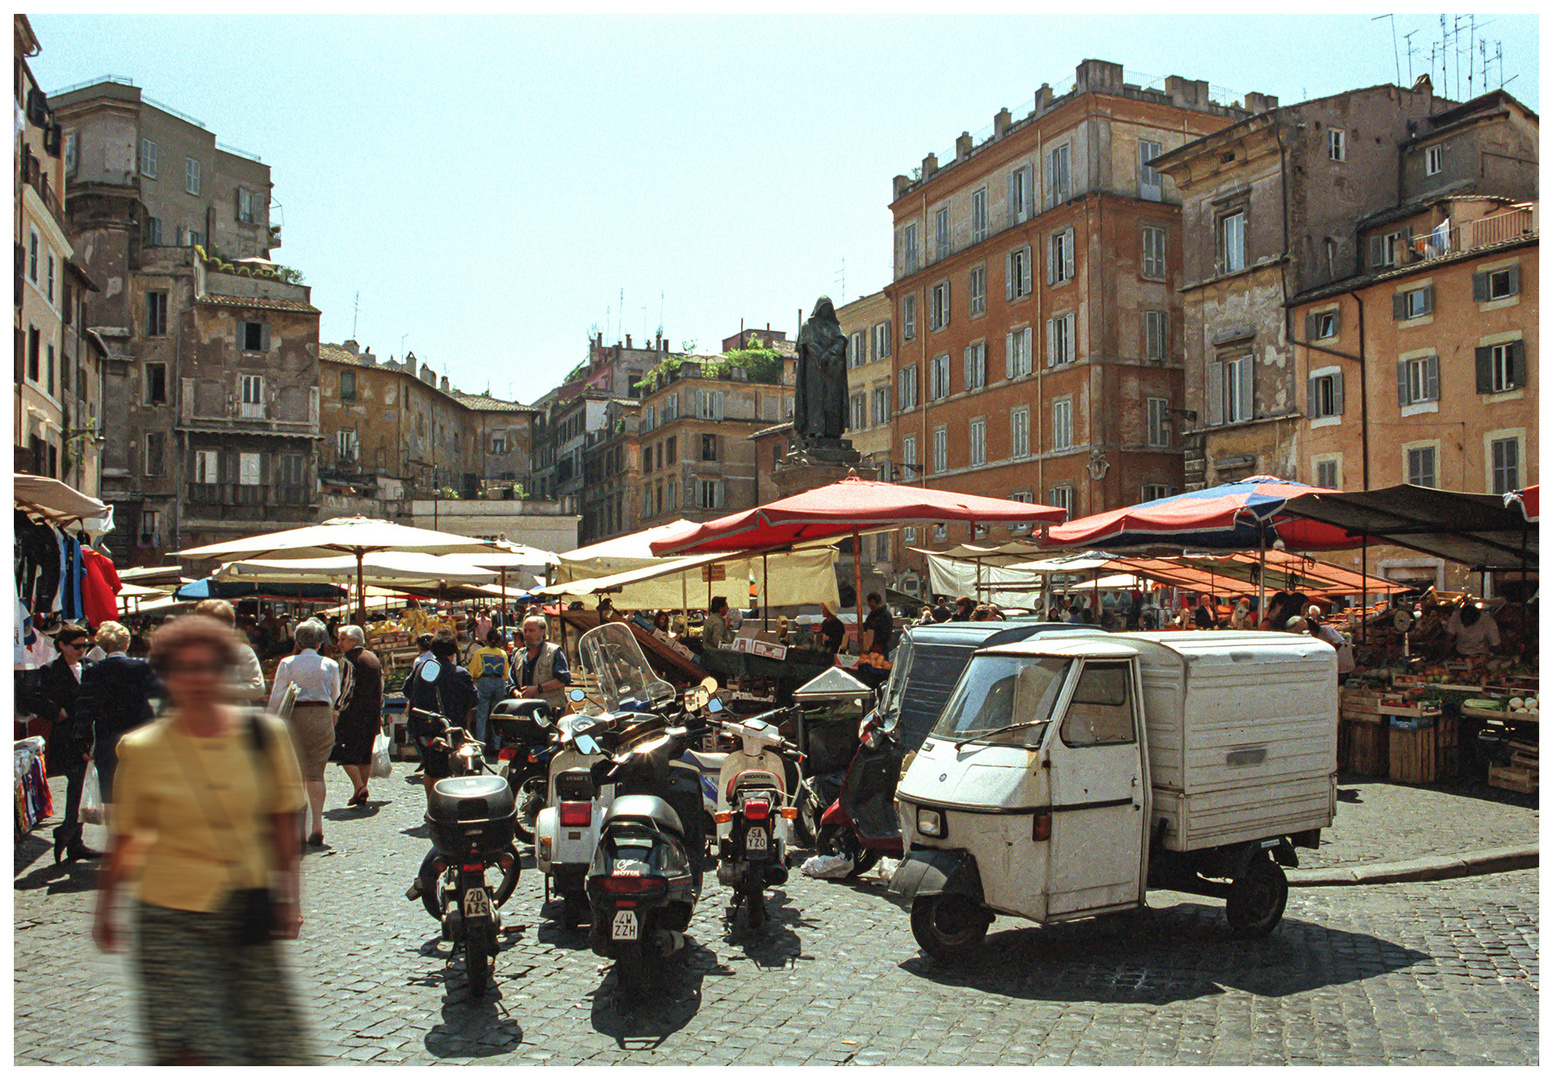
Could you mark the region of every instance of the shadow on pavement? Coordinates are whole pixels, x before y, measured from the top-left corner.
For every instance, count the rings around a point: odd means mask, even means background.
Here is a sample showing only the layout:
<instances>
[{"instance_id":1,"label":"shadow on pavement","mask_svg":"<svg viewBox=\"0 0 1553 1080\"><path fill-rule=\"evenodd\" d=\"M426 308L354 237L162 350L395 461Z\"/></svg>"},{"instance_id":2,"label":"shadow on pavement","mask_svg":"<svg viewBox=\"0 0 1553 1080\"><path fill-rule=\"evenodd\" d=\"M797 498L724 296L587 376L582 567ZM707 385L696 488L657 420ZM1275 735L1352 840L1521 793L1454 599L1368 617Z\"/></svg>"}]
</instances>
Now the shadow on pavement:
<instances>
[{"instance_id":1,"label":"shadow on pavement","mask_svg":"<svg viewBox=\"0 0 1553 1080\"><path fill-rule=\"evenodd\" d=\"M1225 922L1222 908L1189 903L1043 927L1008 920L1000 924L1009 928L989 934L979 957L960 966L947 965L923 954L901 962L899 968L944 986L961 986L1026 1000L1158 1005L1218 995L1231 988L1262 997L1279 998L1367 979L1411 966L1428 955L1377 938L1285 918L1270 937L1259 939L1238 939Z\"/></svg>"},{"instance_id":2,"label":"shadow on pavement","mask_svg":"<svg viewBox=\"0 0 1553 1080\"><path fill-rule=\"evenodd\" d=\"M53 863L51 846L45 853L45 859L23 876L15 880L14 889L20 891L46 888L48 894L92 892L96 887L98 860Z\"/></svg>"},{"instance_id":3,"label":"shadow on pavement","mask_svg":"<svg viewBox=\"0 0 1553 1080\"><path fill-rule=\"evenodd\" d=\"M745 956L759 968L782 969L799 960L813 960L812 956L804 956L797 928L819 926L818 920L806 918L790 904L790 899L784 890L777 888L767 891L764 898L767 920L763 926L752 929L748 923L748 909L742 902L736 907L729 903L724 904L724 940L730 945L740 948Z\"/></svg>"},{"instance_id":4,"label":"shadow on pavement","mask_svg":"<svg viewBox=\"0 0 1553 1080\"><path fill-rule=\"evenodd\" d=\"M511 956L505 950L497 954L491 986L485 995L475 999L469 991L462 950L446 952L440 938L432 938L416 951L429 961L440 961L440 966L413 980L418 985L443 986L442 1022L432 1027L423 1039L427 1052L438 1058L483 1058L512 1053L523 1043L523 1031L518 1021L510 1015L503 1001L503 985L513 979L525 976L531 967L520 964L503 966L503 959Z\"/></svg>"},{"instance_id":5,"label":"shadow on pavement","mask_svg":"<svg viewBox=\"0 0 1553 1080\"><path fill-rule=\"evenodd\" d=\"M1363 802L1363 788L1382 786L1429 792L1441 795L1473 799L1528 809L1537 809L1539 805L1538 794L1517 792L1489 786L1484 777L1475 774L1469 777L1455 778L1428 784L1405 784L1387 779L1339 772L1337 779L1339 800L1346 802Z\"/></svg>"},{"instance_id":6,"label":"shadow on pavement","mask_svg":"<svg viewBox=\"0 0 1553 1080\"><path fill-rule=\"evenodd\" d=\"M702 983L707 975L733 975L732 969L720 963L714 953L688 936L682 954L660 962L649 977L652 983L648 994L629 1001L621 997L612 964L599 988L591 992L593 1003L591 1018L595 1030L614 1039L621 1050L651 1050L661 1046L668 1037L686 1026L696 1015L702 1003Z\"/></svg>"}]
</instances>

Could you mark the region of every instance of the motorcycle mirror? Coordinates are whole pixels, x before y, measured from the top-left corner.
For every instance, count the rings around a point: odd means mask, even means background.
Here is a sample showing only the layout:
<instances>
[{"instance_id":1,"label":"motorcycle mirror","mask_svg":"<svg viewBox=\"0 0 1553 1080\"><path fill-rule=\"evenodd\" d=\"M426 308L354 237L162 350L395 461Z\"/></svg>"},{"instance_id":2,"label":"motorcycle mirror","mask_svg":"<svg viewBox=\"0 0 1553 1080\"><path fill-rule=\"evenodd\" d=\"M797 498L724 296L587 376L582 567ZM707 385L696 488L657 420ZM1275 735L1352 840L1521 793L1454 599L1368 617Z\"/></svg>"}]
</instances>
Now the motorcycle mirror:
<instances>
[{"instance_id":1,"label":"motorcycle mirror","mask_svg":"<svg viewBox=\"0 0 1553 1080\"><path fill-rule=\"evenodd\" d=\"M570 690L568 696L571 701L580 703L586 700L586 693L582 688L578 687Z\"/></svg>"},{"instance_id":2,"label":"motorcycle mirror","mask_svg":"<svg viewBox=\"0 0 1553 1080\"><path fill-rule=\"evenodd\" d=\"M434 682L440 677L441 665L435 660L427 659L417 670L417 677L423 681Z\"/></svg>"},{"instance_id":3,"label":"motorcycle mirror","mask_svg":"<svg viewBox=\"0 0 1553 1080\"><path fill-rule=\"evenodd\" d=\"M575 738L575 746L578 751L583 754L588 755L598 754L602 752L595 740L590 736L582 733Z\"/></svg>"},{"instance_id":4,"label":"motorcycle mirror","mask_svg":"<svg viewBox=\"0 0 1553 1080\"><path fill-rule=\"evenodd\" d=\"M716 714L722 712L724 708L723 704L719 698L713 697L708 701L707 706L708 713Z\"/></svg>"}]
</instances>

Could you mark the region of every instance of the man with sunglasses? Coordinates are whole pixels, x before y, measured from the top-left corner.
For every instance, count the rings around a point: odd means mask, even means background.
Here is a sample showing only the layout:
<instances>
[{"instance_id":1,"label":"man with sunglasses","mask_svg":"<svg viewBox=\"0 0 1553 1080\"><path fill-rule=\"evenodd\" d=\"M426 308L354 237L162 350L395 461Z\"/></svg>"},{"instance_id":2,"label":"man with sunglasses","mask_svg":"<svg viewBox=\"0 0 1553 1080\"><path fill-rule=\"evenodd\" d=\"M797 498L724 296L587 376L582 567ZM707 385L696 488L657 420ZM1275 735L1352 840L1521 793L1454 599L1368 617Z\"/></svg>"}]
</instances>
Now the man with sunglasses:
<instances>
[{"instance_id":1,"label":"man with sunglasses","mask_svg":"<svg viewBox=\"0 0 1553 1080\"><path fill-rule=\"evenodd\" d=\"M92 642L90 632L82 626L66 623L54 638L59 655L39 671L36 700L30 706L41 716L53 722L47 739L47 758L49 770L67 777L67 790L62 822L54 831L55 861L97 858L102 854L84 844L79 808L87 762L91 759L93 735L90 715L81 706L83 672L91 666L82 658Z\"/></svg>"}]
</instances>

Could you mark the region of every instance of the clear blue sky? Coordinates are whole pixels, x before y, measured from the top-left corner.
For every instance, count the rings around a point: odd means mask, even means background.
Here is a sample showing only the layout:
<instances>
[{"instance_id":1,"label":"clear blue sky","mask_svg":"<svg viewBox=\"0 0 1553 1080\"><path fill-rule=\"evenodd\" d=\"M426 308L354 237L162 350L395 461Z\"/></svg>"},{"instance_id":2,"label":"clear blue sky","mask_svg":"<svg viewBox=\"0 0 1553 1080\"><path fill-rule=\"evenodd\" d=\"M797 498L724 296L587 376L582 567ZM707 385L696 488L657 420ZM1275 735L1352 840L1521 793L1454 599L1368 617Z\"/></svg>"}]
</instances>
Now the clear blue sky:
<instances>
[{"instance_id":1,"label":"clear blue sky","mask_svg":"<svg viewBox=\"0 0 1553 1080\"><path fill-rule=\"evenodd\" d=\"M44 51L30 62L42 87L53 91L109 73L131 78L148 97L200 119L221 141L257 154L270 166L285 239L274 258L303 272L323 313L320 338L336 342L351 336L355 295L361 294L356 338L384 358L408 348L463 389L533 401L582 358L590 329L650 338L661 322L675 349L692 340L709 352L744 322L793 332L820 293L845 301L882 288L889 276L891 179L936 151L942 160L961 131L981 132L1001 106L1022 117L1043 81L1062 94L1086 56L1124 64L1130 82L1176 74L1210 82L1220 102L1257 90L1290 102L1422 74L1442 33L1437 15L1386 18L1208 16L727 18L693 17L72 16L30 15ZM1479 36L1502 44L1505 87L1538 111L1538 19L1534 16L1477 16Z\"/></svg>"}]
</instances>

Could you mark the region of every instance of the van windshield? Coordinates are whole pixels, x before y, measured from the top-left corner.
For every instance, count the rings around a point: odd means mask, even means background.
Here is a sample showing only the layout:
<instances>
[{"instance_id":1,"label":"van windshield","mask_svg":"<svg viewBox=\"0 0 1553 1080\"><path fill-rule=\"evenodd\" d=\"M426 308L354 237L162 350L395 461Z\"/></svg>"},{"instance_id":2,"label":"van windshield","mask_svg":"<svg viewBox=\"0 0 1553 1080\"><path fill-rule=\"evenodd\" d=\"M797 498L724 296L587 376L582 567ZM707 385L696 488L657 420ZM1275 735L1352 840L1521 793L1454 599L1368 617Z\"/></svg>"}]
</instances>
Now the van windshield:
<instances>
[{"instance_id":1,"label":"van windshield","mask_svg":"<svg viewBox=\"0 0 1553 1080\"><path fill-rule=\"evenodd\" d=\"M1032 747L1038 746L1050 720L1072 661L1056 657L976 656L970 661L932 734L945 739L1005 742Z\"/></svg>"}]
</instances>

